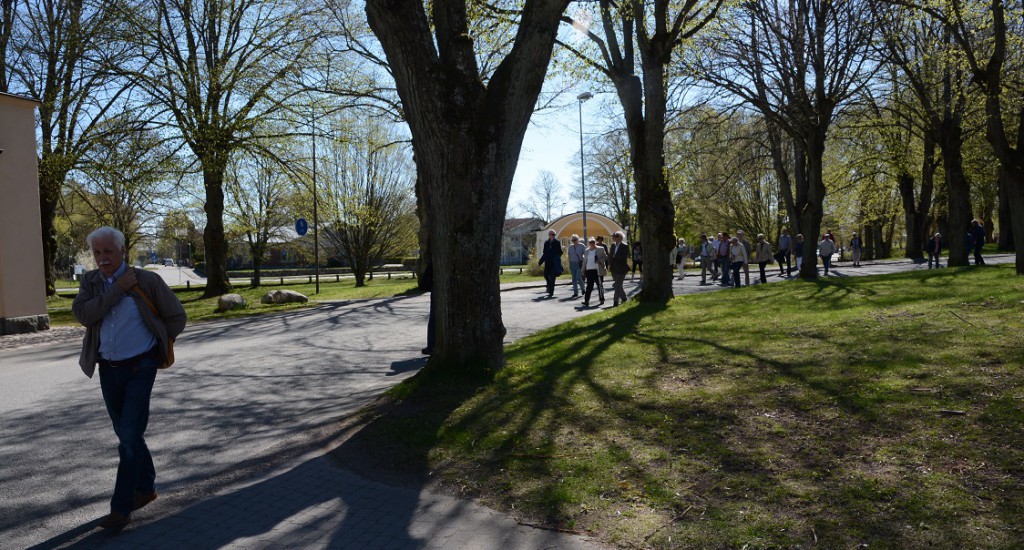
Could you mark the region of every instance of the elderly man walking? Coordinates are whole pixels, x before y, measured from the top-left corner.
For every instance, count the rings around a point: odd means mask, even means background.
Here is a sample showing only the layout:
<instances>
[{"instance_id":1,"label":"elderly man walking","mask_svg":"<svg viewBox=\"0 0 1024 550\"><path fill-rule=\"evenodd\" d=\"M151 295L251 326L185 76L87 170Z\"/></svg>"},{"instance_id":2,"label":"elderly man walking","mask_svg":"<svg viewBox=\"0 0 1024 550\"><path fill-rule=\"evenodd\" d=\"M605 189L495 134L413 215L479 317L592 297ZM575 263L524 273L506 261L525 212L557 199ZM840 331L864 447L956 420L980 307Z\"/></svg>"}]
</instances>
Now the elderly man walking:
<instances>
[{"instance_id":1,"label":"elderly man walking","mask_svg":"<svg viewBox=\"0 0 1024 550\"><path fill-rule=\"evenodd\" d=\"M571 237L571 243L568 248L568 262L572 281L572 289L573 293L571 298L575 299L584 292L583 271L584 256L586 250L586 246L579 242L579 236L574 233Z\"/></svg>"},{"instance_id":2,"label":"elderly man walking","mask_svg":"<svg viewBox=\"0 0 1024 550\"><path fill-rule=\"evenodd\" d=\"M620 302L625 303L628 299L624 289L624 280L626 275L629 271L628 261L629 255L629 247L624 241L624 234L620 231L616 231L613 235L613 244L609 251L609 270L611 271L613 280L613 306L617 306Z\"/></svg>"},{"instance_id":3,"label":"elderly man walking","mask_svg":"<svg viewBox=\"0 0 1024 550\"><path fill-rule=\"evenodd\" d=\"M79 363L84 373L91 378L99 364L101 390L118 442L119 459L110 513L99 523L103 529L120 530L129 523L131 513L156 499L154 462L144 438L149 416L150 399L158 367L168 364L169 345L185 329L186 313L180 302L158 274L129 267L125 261L125 237L118 229L101 226L85 239L99 268L84 275L72 307L75 317L86 329Z\"/></svg>"}]
</instances>

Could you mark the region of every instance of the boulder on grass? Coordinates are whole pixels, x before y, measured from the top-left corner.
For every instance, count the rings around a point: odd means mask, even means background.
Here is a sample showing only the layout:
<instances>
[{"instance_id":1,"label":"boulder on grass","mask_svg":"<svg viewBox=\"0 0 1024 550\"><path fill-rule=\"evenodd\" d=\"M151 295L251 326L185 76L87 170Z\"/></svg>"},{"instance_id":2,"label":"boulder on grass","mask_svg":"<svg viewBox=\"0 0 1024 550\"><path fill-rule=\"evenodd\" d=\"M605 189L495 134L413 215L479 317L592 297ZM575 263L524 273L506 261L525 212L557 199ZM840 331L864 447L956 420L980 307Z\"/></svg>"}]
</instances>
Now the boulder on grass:
<instances>
[{"instance_id":1,"label":"boulder on grass","mask_svg":"<svg viewBox=\"0 0 1024 550\"><path fill-rule=\"evenodd\" d=\"M247 306L245 299L240 294L224 294L219 297L217 311L222 312L228 311L234 309L241 309Z\"/></svg>"},{"instance_id":2,"label":"boulder on grass","mask_svg":"<svg viewBox=\"0 0 1024 550\"><path fill-rule=\"evenodd\" d=\"M276 290L266 293L261 299L261 303L265 304L300 303L304 303L308 302L308 298L304 294L289 290Z\"/></svg>"}]
</instances>

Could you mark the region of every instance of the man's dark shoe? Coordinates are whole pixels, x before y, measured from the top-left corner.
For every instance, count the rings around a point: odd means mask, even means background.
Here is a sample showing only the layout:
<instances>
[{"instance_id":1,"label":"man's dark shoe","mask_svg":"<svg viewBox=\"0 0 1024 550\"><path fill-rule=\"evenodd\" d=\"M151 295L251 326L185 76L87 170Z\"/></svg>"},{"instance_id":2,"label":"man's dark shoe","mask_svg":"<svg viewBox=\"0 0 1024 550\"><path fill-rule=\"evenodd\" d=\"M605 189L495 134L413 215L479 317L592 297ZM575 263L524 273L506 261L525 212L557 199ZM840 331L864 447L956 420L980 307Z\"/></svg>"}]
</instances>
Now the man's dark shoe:
<instances>
[{"instance_id":1,"label":"man's dark shoe","mask_svg":"<svg viewBox=\"0 0 1024 550\"><path fill-rule=\"evenodd\" d=\"M101 528L109 530L118 531L122 530L130 521L130 516L116 512L112 512L102 520L99 525Z\"/></svg>"},{"instance_id":2,"label":"man's dark shoe","mask_svg":"<svg viewBox=\"0 0 1024 550\"><path fill-rule=\"evenodd\" d=\"M134 494L133 511L139 510L157 499L157 492L154 491L150 493L143 493L137 492Z\"/></svg>"}]
</instances>

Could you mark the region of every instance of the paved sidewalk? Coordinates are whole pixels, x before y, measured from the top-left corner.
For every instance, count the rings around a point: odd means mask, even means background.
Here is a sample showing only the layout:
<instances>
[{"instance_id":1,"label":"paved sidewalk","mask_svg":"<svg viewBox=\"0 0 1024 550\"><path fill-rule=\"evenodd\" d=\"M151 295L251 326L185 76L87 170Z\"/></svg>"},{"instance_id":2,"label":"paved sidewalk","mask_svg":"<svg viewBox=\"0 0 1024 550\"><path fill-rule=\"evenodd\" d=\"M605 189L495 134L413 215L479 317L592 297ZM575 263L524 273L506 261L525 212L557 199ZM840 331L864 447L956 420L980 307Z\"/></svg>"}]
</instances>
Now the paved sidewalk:
<instances>
[{"instance_id":1,"label":"paved sidewalk","mask_svg":"<svg viewBox=\"0 0 1024 550\"><path fill-rule=\"evenodd\" d=\"M325 456L315 453L301 458L258 479L234 486L184 509L166 512L156 503L136 513L127 530L115 535L93 529L84 537L57 547L116 549L200 549L211 548L244 549L296 548L309 549L555 549L580 550L606 548L582 537L520 525L506 515L469 501L412 489L397 488L366 480L336 466Z\"/></svg>"}]
</instances>

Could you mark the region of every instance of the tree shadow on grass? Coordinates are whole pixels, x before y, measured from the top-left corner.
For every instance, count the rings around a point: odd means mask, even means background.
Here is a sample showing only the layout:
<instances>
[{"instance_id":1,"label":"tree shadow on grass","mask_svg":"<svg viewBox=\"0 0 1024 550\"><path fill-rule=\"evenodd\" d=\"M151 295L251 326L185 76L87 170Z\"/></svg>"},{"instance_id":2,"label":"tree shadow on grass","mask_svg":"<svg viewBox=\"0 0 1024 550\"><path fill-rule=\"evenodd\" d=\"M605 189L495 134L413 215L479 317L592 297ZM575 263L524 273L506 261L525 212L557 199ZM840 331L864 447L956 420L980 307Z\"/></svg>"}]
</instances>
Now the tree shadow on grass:
<instances>
[{"instance_id":1,"label":"tree shadow on grass","mask_svg":"<svg viewBox=\"0 0 1024 550\"><path fill-rule=\"evenodd\" d=\"M498 496L510 469L529 473L525 486L508 486L516 495L516 514L525 500L546 524L570 529L581 513L578 502L567 499L562 480L581 464L573 455L591 453L596 445L615 458L614 472L592 472L592 476L626 480L609 482L604 497L629 503L643 495L664 495L649 501L666 523L638 543L658 545L685 539L680 531L697 524L685 515L694 506L713 514L749 509L762 512L765 528L790 527L789 531L760 540L802 546L821 534L823 543L841 546L867 541L910 547L928 544L971 545L971 534L961 522L943 521L945 492L958 483L943 477L938 486L929 486L926 474L886 468L872 453L926 450L919 440L904 441L905 416L893 415L890 408L911 399L908 411L935 406L926 394L899 398L866 391L873 377L883 375L894 365L918 365L926 360L915 349L895 346L884 360L867 359L854 371L835 365L843 356L812 355L795 361L779 359L752 346L737 346L682 327L676 332L656 330L664 306L633 304L534 335L508 349L509 366L503 371L467 380L420 380L378 411L376 418L338 450L336 456L347 465L369 456L385 469L388 482L456 484L454 491L473 496ZM668 377L679 375L691 383L737 375L731 397L682 397L647 398L642 392L608 383L606 349L628 339L658 361L643 378L642 387L669 385ZM842 294L874 295L845 279L816 283L817 292L833 292L831 299L844 308ZM651 471L650 454L701 465L697 470ZM596 397L586 410L574 406L572 394L583 389ZM612 423L633 427L607 441L595 441ZM559 440L568 431L586 435L586 445L574 448ZM461 446L472 449L470 457L444 454ZM740 544L742 540L704 538L703 543ZM527 357L543 361L543 368L518 362ZM636 368L627 354L620 359L622 369ZM715 364L718 358L737 358L725 368ZM998 514L1008 519L1012 507L1000 506ZM780 379L767 389L762 377ZM929 531L923 534L915 526L926 521ZM679 352L701 350L695 359Z\"/></svg>"}]
</instances>

